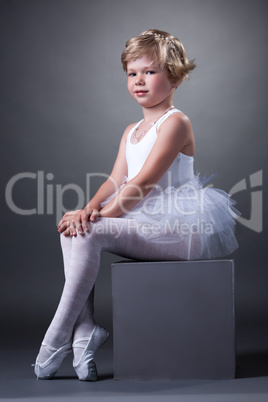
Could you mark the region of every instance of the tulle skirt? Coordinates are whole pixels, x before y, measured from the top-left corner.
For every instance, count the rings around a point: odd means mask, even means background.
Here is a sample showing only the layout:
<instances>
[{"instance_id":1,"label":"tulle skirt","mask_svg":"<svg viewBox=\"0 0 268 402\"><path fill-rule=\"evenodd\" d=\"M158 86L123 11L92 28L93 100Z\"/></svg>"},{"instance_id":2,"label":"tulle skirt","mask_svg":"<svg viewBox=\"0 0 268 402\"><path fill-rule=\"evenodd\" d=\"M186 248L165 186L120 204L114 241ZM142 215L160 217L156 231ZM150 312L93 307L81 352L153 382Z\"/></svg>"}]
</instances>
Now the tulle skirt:
<instances>
[{"instance_id":1,"label":"tulle skirt","mask_svg":"<svg viewBox=\"0 0 268 402\"><path fill-rule=\"evenodd\" d=\"M199 259L209 259L228 256L237 249L238 245L235 235L235 229L236 219L240 214L238 210L234 207L235 202L225 191L207 186L209 179L205 179L201 180L197 174L192 180L177 188L173 186L169 187L164 190L157 186L154 187L147 196L137 203L135 207L125 213L120 218L131 219L132 224L136 229L137 235L143 237L146 242L166 244L166 247L172 247L176 246L178 251L178 259L184 259L188 260ZM102 207L109 202L115 195L115 193L102 204Z\"/></svg>"}]
</instances>

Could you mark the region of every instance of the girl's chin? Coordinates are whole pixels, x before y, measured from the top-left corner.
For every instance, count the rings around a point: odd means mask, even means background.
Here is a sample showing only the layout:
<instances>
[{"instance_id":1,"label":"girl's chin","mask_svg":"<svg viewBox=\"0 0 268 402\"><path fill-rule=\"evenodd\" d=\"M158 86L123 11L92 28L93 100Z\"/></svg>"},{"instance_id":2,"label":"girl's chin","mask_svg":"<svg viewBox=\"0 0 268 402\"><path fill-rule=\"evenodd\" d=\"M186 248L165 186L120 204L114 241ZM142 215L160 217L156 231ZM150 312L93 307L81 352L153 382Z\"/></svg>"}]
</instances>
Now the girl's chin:
<instances>
[{"instance_id":1,"label":"girl's chin","mask_svg":"<svg viewBox=\"0 0 268 402\"><path fill-rule=\"evenodd\" d=\"M158 104L157 102L147 99L144 97L134 97L134 98L139 105L145 108L149 108L153 107Z\"/></svg>"},{"instance_id":2,"label":"girl's chin","mask_svg":"<svg viewBox=\"0 0 268 402\"><path fill-rule=\"evenodd\" d=\"M137 100L136 98L137 103L142 107L146 109L148 108L149 109L153 108L158 106L159 107L161 103L161 101L159 102L155 101L155 102L150 101L149 103L149 101L145 102L147 101Z\"/></svg>"}]
</instances>

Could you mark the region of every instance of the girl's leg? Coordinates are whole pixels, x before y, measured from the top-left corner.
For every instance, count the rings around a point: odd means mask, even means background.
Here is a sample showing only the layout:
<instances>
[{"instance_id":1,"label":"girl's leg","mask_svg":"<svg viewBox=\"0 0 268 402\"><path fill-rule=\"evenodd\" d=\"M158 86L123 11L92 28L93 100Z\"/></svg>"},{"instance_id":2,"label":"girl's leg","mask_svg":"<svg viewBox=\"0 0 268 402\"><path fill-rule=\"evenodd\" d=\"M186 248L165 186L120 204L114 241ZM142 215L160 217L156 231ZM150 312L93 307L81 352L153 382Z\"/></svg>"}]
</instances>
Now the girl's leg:
<instances>
[{"instance_id":1,"label":"girl's leg","mask_svg":"<svg viewBox=\"0 0 268 402\"><path fill-rule=\"evenodd\" d=\"M55 348L59 348L71 340L75 324L94 286L97 276L99 268L101 250L106 250L125 257L148 260L178 259L180 254L184 259L182 249L178 254L178 244L174 243L166 244L147 242L144 237L139 235L135 222L126 219L118 218L103 218L91 225L91 232L68 239L72 242L71 249L71 253L68 265L68 270L65 284L60 302L54 317L46 333L44 340L45 343ZM89 336L89 334L80 333L83 336ZM77 327L82 331L83 325ZM38 359L42 364L41 355Z\"/></svg>"},{"instance_id":2,"label":"girl's leg","mask_svg":"<svg viewBox=\"0 0 268 402\"><path fill-rule=\"evenodd\" d=\"M94 286L88 298L79 315L74 327L73 334L73 341L75 342L77 339L87 337L91 334L95 326L94 311ZM65 278L68 276L68 272L70 272L70 267L72 244L73 244L71 236L66 237L62 235L60 237L63 257ZM79 347L73 347L74 355L74 363L76 363L80 358L83 352L81 346L86 345L86 341L79 341Z\"/></svg>"},{"instance_id":3,"label":"girl's leg","mask_svg":"<svg viewBox=\"0 0 268 402\"><path fill-rule=\"evenodd\" d=\"M91 333L95 325L94 314L94 286L91 292L79 315L74 327L73 334L73 341L81 337L84 337ZM74 242L70 236L66 237L62 235L60 237L63 259L65 281L71 271L71 264L72 246ZM51 356L52 352L45 347L41 346L38 358L39 362L45 361ZM51 327L50 335L47 333L48 336L45 336L44 342L49 345L53 345L53 337L55 332ZM76 348L75 358L79 358L82 352L82 348Z\"/></svg>"},{"instance_id":4,"label":"girl's leg","mask_svg":"<svg viewBox=\"0 0 268 402\"><path fill-rule=\"evenodd\" d=\"M51 323L44 337L44 343L57 349L71 340L72 338L74 327L81 312L94 286L99 267L100 253L100 247L95 240L95 236L90 234L82 236L78 235L77 237L69 238L71 242L71 251L68 262L67 256L63 256L66 268L66 279L62 295L58 307ZM46 360L43 355L46 348L41 347L38 359L40 364Z\"/></svg>"}]
</instances>

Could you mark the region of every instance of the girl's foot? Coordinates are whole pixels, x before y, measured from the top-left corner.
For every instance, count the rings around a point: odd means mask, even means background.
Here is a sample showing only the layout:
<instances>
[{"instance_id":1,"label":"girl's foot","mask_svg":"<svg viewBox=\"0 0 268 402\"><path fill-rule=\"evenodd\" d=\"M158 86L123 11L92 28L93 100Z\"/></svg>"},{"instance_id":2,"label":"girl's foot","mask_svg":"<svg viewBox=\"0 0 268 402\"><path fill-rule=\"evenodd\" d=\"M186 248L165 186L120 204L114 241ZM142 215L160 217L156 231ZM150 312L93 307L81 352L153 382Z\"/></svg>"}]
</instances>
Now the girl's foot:
<instances>
[{"instance_id":1,"label":"girl's foot","mask_svg":"<svg viewBox=\"0 0 268 402\"><path fill-rule=\"evenodd\" d=\"M49 379L53 377L56 373L63 361L66 356L70 353L72 349L72 345L71 341L57 349L42 343L42 347L47 351L48 358L45 362L41 363L37 360L40 360L40 353L37 357L35 364L33 364L35 373L38 379Z\"/></svg>"},{"instance_id":2,"label":"girl's foot","mask_svg":"<svg viewBox=\"0 0 268 402\"><path fill-rule=\"evenodd\" d=\"M77 364L74 359L73 365L78 377L82 381L97 381L97 371L96 366L94 360L95 353L105 342L110 334L103 328L98 326L95 326L89 338L79 338L73 342L73 348L80 348L85 349L81 356ZM75 355L75 349L74 352Z\"/></svg>"}]
</instances>

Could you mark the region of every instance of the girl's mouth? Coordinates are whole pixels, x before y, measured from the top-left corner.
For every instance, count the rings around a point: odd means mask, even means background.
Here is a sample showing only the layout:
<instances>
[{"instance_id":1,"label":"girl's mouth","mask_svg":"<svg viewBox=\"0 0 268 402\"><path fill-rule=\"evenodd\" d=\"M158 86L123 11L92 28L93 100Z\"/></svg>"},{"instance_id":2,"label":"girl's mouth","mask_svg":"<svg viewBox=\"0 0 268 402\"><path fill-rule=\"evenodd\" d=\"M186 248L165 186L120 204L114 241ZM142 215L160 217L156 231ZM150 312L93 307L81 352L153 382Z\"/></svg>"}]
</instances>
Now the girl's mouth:
<instances>
[{"instance_id":1,"label":"girl's mouth","mask_svg":"<svg viewBox=\"0 0 268 402\"><path fill-rule=\"evenodd\" d=\"M148 91L142 90L139 90L135 91L135 93L137 96L141 96L146 95Z\"/></svg>"}]
</instances>

